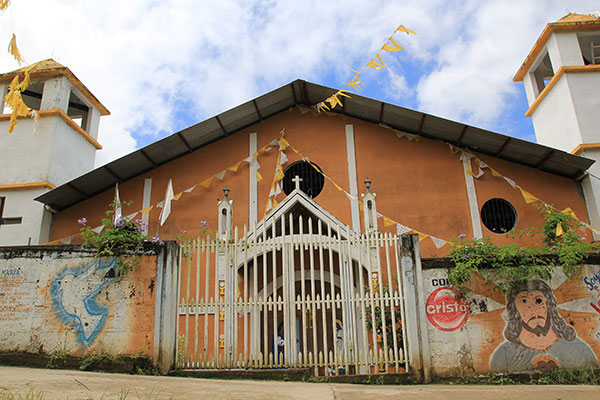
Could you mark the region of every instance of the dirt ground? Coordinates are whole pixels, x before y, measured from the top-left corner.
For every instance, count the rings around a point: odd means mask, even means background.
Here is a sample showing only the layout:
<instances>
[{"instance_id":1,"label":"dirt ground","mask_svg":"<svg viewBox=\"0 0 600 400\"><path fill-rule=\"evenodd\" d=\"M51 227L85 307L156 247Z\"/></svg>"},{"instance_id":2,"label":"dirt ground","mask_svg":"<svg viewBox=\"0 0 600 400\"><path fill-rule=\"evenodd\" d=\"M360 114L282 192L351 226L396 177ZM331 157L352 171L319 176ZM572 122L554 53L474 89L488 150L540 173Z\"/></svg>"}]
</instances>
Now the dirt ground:
<instances>
[{"instance_id":1,"label":"dirt ground","mask_svg":"<svg viewBox=\"0 0 600 400\"><path fill-rule=\"evenodd\" d=\"M212 380L191 378L143 376L87 372L10 367L0 367L0 400L16 398L24 400L29 392L44 400L55 399L101 399L105 400L118 399L236 399L308 399L313 400L330 399L335 400L434 399L447 400L454 399L475 400L508 399L579 400L600 399L600 386L570 386L562 385L544 386L522 385L501 386L479 385L391 385L387 386L267 381L248 381Z\"/></svg>"}]
</instances>

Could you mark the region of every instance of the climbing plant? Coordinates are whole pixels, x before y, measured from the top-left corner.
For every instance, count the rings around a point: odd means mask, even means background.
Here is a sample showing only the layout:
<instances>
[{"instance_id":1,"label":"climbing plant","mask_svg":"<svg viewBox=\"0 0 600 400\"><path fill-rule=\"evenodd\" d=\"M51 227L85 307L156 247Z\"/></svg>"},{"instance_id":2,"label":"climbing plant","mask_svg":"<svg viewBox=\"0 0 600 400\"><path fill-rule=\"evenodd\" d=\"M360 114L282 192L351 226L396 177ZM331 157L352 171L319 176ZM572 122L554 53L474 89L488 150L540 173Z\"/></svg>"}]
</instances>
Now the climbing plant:
<instances>
[{"instance_id":1,"label":"climbing plant","mask_svg":"<svg viewBox=\"0 0 600 400\"><path fill-rule=\"evenodd\" d=\"M102 218L102 227L100 231L87 226L87 218L80 218L77 222L83 226L80 230L80 234L83 240L82 247L89 248L93 248L98 250L98 257L105 256L114 256L119 257L116 274L120 275L135 268L139 263L141 258L140 254L144 247L145 242L149 241L149 236L145 233L147 230L147 224L140 219L133 221L129 221L124 217L120 217L116 219L112 218L114 211L114 204L111 204L111 208L105 212L106 218ZM160 245L164 244L159 237L154 237L151 242L156 245Z\"/></svg>"},{"instance_id":2,"label":"climbing plant","mask_svg":"<svg viewBox=\"0 0 600 400\"><path fill-rule=\"evenodd\" d=\"M509 235L513 238L531 237L539 240L541 244L537 246L521 246L515 243L499 246L495 245L490 238L478 238L466 239L462 234L454 241L449 255L455 265L449 275L449 281L463 295L469 291L469 283L474 274L479 274L485 282L492 282L497 290L506 294L514 288L534 279L546 280L551 278L554 268L561 268L568 277L578 274L581 264L590 253L598 250L598 245L587 241L580 233L585 232L581 223L568 214L556 211L552 206L544 205L537 207L544 217L544 225L540 228L532 227L524 231L518 231Z\"/></svg>"}]
</instances>

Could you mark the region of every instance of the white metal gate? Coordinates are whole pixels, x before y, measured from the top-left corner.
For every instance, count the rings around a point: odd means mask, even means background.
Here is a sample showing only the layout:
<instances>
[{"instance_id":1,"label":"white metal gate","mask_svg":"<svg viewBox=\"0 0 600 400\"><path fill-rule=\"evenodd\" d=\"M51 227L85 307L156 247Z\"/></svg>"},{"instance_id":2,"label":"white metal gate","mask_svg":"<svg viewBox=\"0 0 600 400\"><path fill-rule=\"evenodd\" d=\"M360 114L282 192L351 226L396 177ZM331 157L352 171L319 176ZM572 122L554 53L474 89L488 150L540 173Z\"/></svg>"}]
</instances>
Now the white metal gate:
<instances>
[{"instance_id":1,"label":"white metal gate","mask_svg":"<svg viewBox=\"0 0 600 400\"><path fill-rule=\"evenodd\" d=\"M236 227L232 240L201 238L181 244L180 251L177 333L177 367L187 369L290 368L313 368L315 375L391 373L407 371L409 366L405 358L406 340L403 323L406 312L402 293L399 236L377 232L357 233L345 227L326 224L317 219L295 216L291 213L249 232L245 229L240 238Z\"/></svg>"}]
</instances>

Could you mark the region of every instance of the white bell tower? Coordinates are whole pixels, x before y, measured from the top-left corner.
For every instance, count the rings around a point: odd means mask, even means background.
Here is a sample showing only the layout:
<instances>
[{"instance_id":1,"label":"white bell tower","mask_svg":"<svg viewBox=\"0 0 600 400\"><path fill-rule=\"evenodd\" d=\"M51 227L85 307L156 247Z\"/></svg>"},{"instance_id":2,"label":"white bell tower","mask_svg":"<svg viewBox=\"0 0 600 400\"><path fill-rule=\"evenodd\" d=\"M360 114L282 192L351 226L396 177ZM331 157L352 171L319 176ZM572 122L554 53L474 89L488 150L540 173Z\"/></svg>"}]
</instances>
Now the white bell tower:
<instances>
[{"instance_id":1,"label":"white bell tower","mask_svg":"<svg viewBox=\"0 0 600 400\"><path fill-rule=\"evenodd\" d=\"M37 120L31 117L20 117L12 133L8 131L11 110L4 104L8 86L16 75L22 80L24 68L0 75L0 176L0 246L36 244L47 242L52 218L52 210L45 209L42 204L32 199L93 169L96 151L103 148L97 141L100 116L110 113L70 70L50 59L36 63L30 74L31 84L22 94L23 102L40 116Z\"/></svg>"},{"instance_id":2,"label":"white bell tower","mask_svg":"<svg viewBox=\"0 0 600 400\"><path fill-rule=\"evenodd\" d=\"M526 115L532 118L537 140L539 143L596 160L589 170L590 174L581 179L591 222L596 227L600 227L600 23L600 11L587 15L570 13L557 21L547 24L545 28L515 76L513 81L523 81L529 105Z\"/></svg>"}]
</instances>

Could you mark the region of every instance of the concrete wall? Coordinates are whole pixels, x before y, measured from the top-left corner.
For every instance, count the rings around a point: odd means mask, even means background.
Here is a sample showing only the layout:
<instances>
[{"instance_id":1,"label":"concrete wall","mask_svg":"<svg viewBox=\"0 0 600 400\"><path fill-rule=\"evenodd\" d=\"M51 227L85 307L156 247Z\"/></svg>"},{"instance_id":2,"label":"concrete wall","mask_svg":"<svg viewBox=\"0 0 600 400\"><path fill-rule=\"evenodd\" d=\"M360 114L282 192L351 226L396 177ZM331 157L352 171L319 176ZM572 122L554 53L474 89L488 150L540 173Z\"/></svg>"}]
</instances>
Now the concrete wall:
<instances>
[{"instance_id":1,"label":"concrete wall","mask_svg":"<svg viewBox=\"0 0 600 400\"><path fill-rule=\"evenodd\" d=\"M0 244L7 246L22 245L28 245L31 238L31 244L35 245L47 241L47 237L40 237L41 233L42 222L45 214L49 214L44 208L43 204L33 201L34 198L48 191L46 187L29 188L5 190L0 190L0 197L6 197L3 217L22 217L22 223L11 225L0 225ZM50 219L50 215L46 216Z\"/></svg>"},{"instance_id":2,"label":"concrete wall","mask_svg":"<svg viewBox=\"0 0 600 400\"><path fill-rule=\"evenodd\" d=\"M157 269L161 261L160 254L145 254L135 270L123 277L115 277L116 258L96 258L93 253L79 249L75 246L54 246L50 247L26 247L0 248L0 351L15 351L50 354L64 350L71 355L84 355L90 353L131 354L152 356L154 352L156 289L162 282L157 282Z\"/></svg>"},{"instance_id":3,"label":"concrete wall","mask_svg":"<svg viewBox=\"0 0 600 400\"><path fill-rule=\"evenodd\" d=\"M456 299L447 282L449 267L430 267L424 262L425 311L428 319L432 372L437 375L458 375L476 372L531 370L553 365L569 368L597 366L600 355L600 305L598 301L600 294L600 265L584 265L581 276L568 279L558 271L549 282L533 282L529 288L516 294L514 300L495 291L491 283L485 283L480 279L475 279L470 294L464 299ZM534 329L550 320L550 326L547 332L530 333L521 322L524 318L530 321L528 326ZM517 343L516 336L524 343L539 350L531 350ZM516 321L507 329L510 316ZM551 347L541 352L549 343Z\"/></svg>"},{"instance_id":4,"label":"concrete wall","mask_svg":"<svg viewBox=\"0 0 600 400\"><path fill-rule=\"evenodd\" d=\"M568 74L564 74L547 94L534 111L532 115L532 120L536 134L536 138L539 143L565 151L570 152L576 147L583 142L574 107L573 100L567 78Z\"/></svg>"},{"instance_id":5,"label":"concrete wall","mask_svg":"<svg viewBox=\"0 0 600 400\"><path fill-rule=\"evenodd\" d=\"M8 120L0 121L0 146L3 150L0 160L0 184L9 184L48 181L52 144L59 117L46 117L35 121L29 118L21 118L12 133L8 133ZM50 182L56 185L59 182Z\"/></svg>"}]
</instances>

